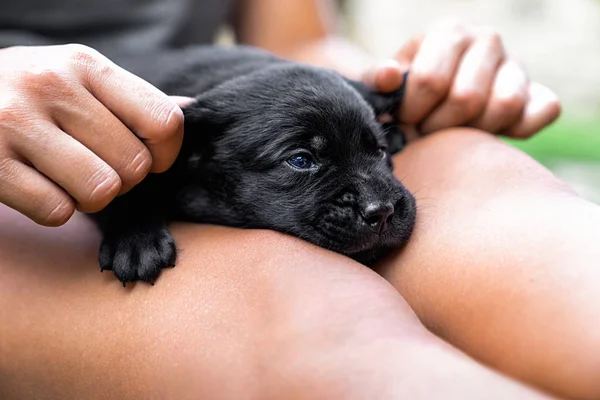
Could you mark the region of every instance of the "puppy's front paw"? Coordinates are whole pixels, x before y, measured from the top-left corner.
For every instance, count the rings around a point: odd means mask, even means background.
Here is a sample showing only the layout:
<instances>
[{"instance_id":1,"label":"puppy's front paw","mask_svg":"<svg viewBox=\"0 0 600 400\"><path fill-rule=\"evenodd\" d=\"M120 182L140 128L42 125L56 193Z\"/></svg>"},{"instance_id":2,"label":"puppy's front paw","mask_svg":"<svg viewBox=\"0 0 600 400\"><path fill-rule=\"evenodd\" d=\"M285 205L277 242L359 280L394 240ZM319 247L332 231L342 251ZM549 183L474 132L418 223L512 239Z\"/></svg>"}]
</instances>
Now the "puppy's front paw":
<instances>
[{"instance_id":1,"label":"puppy's front paw","mask_svg":"<svg viewBox=\"0 0 600 400\"><path fill-rule=\"evenodd\" d=\"M123 234L105 234L100 248L99 259L101 270L112 270L116 276L125 286L127 282L133 282L139 280L154 282L163 268L175 266L176 256L176 247L174 239L167 227L157 227L157 228Z\"/></svg>"}]
</instances>

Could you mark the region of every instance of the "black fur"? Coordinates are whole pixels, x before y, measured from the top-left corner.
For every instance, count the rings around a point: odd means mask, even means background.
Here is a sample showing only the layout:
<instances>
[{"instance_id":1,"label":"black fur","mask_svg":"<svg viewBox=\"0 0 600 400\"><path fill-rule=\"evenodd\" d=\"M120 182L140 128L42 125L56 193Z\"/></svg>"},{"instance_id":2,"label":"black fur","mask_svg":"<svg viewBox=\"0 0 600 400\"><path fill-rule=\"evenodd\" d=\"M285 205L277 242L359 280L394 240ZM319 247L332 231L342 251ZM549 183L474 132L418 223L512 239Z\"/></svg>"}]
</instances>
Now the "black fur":
<instances>
[{"instance_id":1,"label":"black fur","mask_svg":"<svg viewBox=\"0 0 600 400\"><path fill-rule=\"evenodd\" d=\"M402 90L388 94L374 93L361 83L348 80L328 70L282 60L259 50L241 47L231 48L200 47L170 54L136 56L121 64L169 94L195 96L198 102L184 109L185 131L184 142L177 161L167 173L150 175L130 192L114 201L103 211L93 214L103 234L99 260L102 270L112 270L123 283L139 280L154 282L162 268L175 265L176 247L167 225L171 220L181 220L249 228L265 228L287 233L369 264L389 250L404 245L412 232L416 210L414 197L393 176L390 155L403 145L402 135L393 124L379 125L377 117L387 113L394 116L403 95ZM293 166L287 161L304 166L310 154L317 165L303 171ZM304 159L294 156L305 152Z\"/></svg>"}]
</instances>

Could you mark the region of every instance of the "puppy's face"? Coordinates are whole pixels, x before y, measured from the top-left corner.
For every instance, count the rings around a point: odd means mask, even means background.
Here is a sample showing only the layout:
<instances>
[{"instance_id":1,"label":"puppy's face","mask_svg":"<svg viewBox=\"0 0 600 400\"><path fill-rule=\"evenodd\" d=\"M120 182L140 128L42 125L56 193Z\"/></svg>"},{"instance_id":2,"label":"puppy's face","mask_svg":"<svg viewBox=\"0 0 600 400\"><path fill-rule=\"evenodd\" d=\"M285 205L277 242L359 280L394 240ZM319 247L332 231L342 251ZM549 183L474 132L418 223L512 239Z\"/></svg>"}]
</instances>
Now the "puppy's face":
<instances>
[{"instance_id":1,"label":"puppy's face","mask_svg":"<svg viewBox=\"0 0 600 400\"><path fill-rule=\"evenodd\" d=\"M198 102L186 110L186 159L190 182L180 196L179 207L187 218L236 226L273 229L300 237L322 247L368 262L383 250L400 246L406 242L412 232L416 211L414 198L392 174L392 165L384 131L377 121L373 108L342 77L330 72L309 67L279 66L226 84L199 98Z\"/></svg>"}]
</instances>

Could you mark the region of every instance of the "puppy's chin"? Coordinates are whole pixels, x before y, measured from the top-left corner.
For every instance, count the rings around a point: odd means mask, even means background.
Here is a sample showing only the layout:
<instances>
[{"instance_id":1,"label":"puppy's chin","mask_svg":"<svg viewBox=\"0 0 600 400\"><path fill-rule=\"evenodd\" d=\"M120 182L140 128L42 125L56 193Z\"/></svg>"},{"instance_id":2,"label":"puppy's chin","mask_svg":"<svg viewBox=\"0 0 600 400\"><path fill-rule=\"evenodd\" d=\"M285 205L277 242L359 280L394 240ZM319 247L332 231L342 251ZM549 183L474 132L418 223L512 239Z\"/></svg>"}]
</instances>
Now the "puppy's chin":
<instances>
[{"instance_id":1,"label":"puppy's chin","mask_svg":"<svg viewBox=\"0 0 600 400\"><path fill-rule=\"evenodd\" d=\"M384 257L391 251L403 247L411 235L412 229L400 232L394 232L393 234L375 235L364 236L353 240L343 241L334 241L324 238L311 238L313 243L326 249L342 254L355 260L367 266L371 266Z\"/></svg>"},{"instance_id":2,"label":"puppy's chin","mask_svg":"<svg viewBox=\"0 0 600 400\"><path fill-rule=\"evenodd\" d=\"M382 235L374 244L360 248L349 249L349 252L340 251L340 252L362 264L371 267L394 250L404 247L411 236L414 224L409 227L402 228L401 230Z\"/></svg>"}]
</instances>

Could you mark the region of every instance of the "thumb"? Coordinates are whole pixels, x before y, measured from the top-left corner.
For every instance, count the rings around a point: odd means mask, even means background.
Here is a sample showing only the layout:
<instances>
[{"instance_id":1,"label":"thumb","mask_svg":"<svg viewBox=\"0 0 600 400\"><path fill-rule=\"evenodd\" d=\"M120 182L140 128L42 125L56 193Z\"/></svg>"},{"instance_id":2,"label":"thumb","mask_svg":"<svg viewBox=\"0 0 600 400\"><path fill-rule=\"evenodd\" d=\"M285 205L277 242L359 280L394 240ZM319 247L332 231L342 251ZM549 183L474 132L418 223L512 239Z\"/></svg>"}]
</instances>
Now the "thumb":
<instances>
[{"instance_id":1,"label":"thumb","mask_svg":"<svg viewBox=\"0 0 600 400\"><path fill-rule=\"evenodd\" d=\"M375 65L370 68L363 74L362 79L364 83L365 83L373 89L385 93L393 91L399 88L403 83L403 74L409 69L408 65L404 65L395 60L391 59Z\"/></svg>"}]
</instances>

